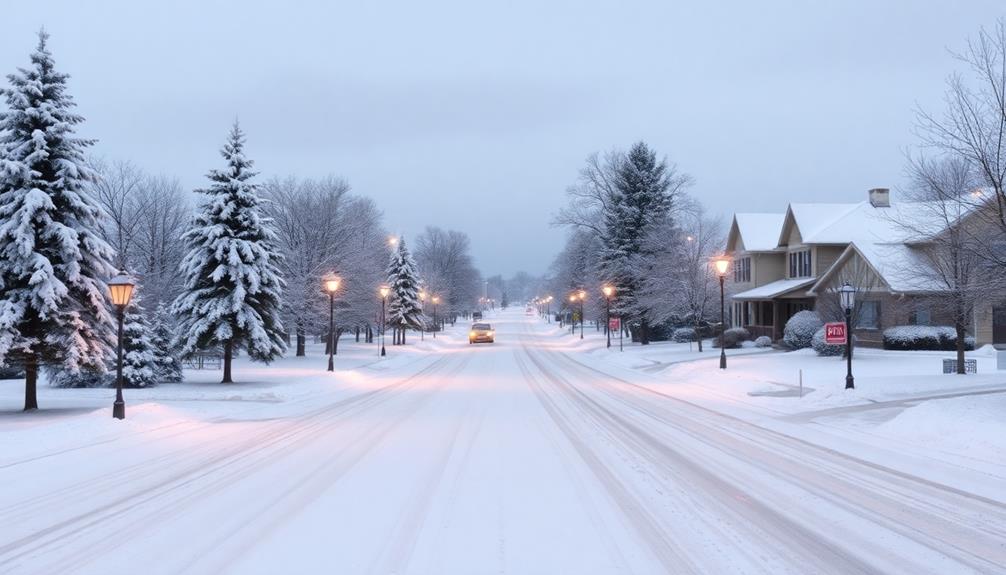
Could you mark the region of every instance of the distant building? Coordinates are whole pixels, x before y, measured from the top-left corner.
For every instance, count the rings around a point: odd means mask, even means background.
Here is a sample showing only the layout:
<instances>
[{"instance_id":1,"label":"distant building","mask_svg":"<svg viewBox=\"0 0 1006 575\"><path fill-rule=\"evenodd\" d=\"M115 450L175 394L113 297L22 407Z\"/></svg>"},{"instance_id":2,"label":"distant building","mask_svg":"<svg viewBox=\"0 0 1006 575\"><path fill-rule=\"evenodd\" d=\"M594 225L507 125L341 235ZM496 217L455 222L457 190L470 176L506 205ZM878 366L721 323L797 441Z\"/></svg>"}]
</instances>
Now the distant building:
<instances>
[{"instance_id":1,"label":"distant building","mask_svg":"<svg viewBox=\"0 0 1006 575\"><path fill-rule=\"evenodd\" d=\"M725 250L734 259L730 284L732 325L748 329L753 336L766 335L774 340L781 339L787 320L800 310L815 309L825 318L838 315L838 301L835 289L847 280L857 288L856 335L862 345L881 346L883 329L901 325L952 325L953 321L932 302L940 296L941 288L924 269L928 262L919 254L925 238L907 238L904 227L897 224L905 218L926 218L920 203L891 204L889 189L870 189L868 201L845 204L792 203L784 213L739 213L734 215ZM969 331L976 339L977 345L1006 343L1006 293L990 293L986 301L976 307ZM943 231L934 227L933 234Z\"/></svg>"}]
</instances>

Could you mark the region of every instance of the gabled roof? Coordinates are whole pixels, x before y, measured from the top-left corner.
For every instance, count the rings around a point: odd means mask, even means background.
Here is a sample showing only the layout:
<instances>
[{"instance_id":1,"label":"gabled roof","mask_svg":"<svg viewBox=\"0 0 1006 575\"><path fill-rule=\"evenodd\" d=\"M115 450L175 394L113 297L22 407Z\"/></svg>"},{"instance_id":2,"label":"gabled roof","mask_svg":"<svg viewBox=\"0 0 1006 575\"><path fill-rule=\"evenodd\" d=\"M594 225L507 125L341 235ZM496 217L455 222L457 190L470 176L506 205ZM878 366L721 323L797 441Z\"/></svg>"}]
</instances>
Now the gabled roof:
<instances>
[{"instance_id":1,"label":"gabled roof","mask_svg":"<svg viewBox=\"0 0 1006 575\"><path fill-rule=\"evenodd\" d=\"M861 204L817 203L791 203L788 207L777 240L777 245L781 246L786 244L793 226L798 226L803 243L826 243L813 240L814 236L831 225ZM834 243L844 243L849 240L842 241L840 240ZM862 202L868 205L868 202Z\"/></svg>"},{"instance_id":2,"label":"gabled roof","mask_svg":"<svg viewBox=\"0 0 1006 575\"><path fill-rule=\"evenodd\" d=\"M783 222L784 214L778 213L736 213L734 217L727 240L727 252L735 251L738 237L742 240L745 250L750 252L769 251L774 251L778 244L777 239L779 230Z\"/></svg>"},{"instance_id":3,"label":"gabled roof","mask_svg":"<svg viewBox=\"0 0 1006 575\"><path fill-rule=\"evenodd\" d=\"M854 255L858 255L866 264L887 286L892 293L928 293L946 291L946 286L939 283L933 276L919 272L930 265L918 251L903 243L868 243L864 244L850 243L835 262L814 284L808 291L811 295L820 293L831 284L836 275L840 276L841 271Z\"/></svg>"}]
</instances>

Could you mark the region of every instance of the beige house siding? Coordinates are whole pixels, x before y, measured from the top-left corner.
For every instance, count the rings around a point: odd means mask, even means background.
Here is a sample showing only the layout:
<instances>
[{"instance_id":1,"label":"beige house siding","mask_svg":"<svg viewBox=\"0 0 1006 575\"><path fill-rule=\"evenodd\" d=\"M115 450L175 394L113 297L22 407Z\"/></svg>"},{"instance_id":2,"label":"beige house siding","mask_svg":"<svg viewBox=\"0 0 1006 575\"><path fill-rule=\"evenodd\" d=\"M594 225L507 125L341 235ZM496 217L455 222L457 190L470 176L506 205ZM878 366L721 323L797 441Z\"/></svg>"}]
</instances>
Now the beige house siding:
<instances>
[{"instance_id":1,"label":"beige house siding","mask_svg":"<svg viewBox=\"0 0 1006 575\"><path fill-rule=\"evenodd\" d=\"M823 245L815 247L813 256L814 276L819 277L835 264L839 257L847 246L826 246Z\"/></svg>"},{"instance_id":2,"label":"beige house siding","mask_svg":"<svg viewBox=\"0 0 1006 575\"><path fill-rule=\"evenodd\" d=\"M754 255L752 262L752 280L756 286L764 285L785 278L785 254L779 253L763 253Z\"/></svg>"}]
</instances>

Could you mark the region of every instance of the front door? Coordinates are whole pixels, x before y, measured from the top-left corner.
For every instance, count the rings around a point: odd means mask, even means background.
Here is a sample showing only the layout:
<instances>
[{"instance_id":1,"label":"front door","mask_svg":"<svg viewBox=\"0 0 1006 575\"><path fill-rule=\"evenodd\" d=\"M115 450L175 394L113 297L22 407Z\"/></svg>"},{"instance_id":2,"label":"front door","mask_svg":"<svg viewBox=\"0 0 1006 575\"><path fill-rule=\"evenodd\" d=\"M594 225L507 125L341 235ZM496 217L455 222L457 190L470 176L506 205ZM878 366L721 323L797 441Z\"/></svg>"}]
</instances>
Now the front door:
<instances>
[{"instance_id":1,"label":"front door","mask_svg":"<svg viewBox=\"0 0 1006 575\"><path fill-rule=\"evenodd\" d=\"M993 316L993 345L1006 345L1006 306L996 306L992 308Z\"/></svg>"}]
</instances>

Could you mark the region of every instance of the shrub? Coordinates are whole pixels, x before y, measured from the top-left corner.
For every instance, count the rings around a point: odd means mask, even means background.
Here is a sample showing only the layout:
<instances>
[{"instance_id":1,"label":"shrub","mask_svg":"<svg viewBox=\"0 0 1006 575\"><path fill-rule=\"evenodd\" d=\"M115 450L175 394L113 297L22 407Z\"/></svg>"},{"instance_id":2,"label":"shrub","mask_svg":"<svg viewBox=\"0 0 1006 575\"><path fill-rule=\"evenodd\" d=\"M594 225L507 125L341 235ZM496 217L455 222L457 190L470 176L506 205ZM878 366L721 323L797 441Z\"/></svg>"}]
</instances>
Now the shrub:
<instances>
[{"instance_id":1,"label":"shrub","mask_svg":"<svg viewBox=\"0 0 1006 575\"><path fill-rule=\"evenodd\" d=\"M845 347L843 344L827 344L825 341L825 330L823 326L812 335L811 346L818 355L823 356L839 356L843 354Z\"/></svg>"},{"instance_id":2,"label":"shrub","mask_svg":"<svg viewBox=\"0 0 1006 575\"><path fill-rule=\"evenodd\" d=\"M755 339L754 343L755 347L762 348L772 347L772 339L768 336L763 335Z\"/></svg>"},{"instance_id":3,"label":"shrub","mask_svg":"<svg viewBox=\"0 0 1006 575\"><path fill-rule=\"evenodd\" d=\"M957 336L954 328L947 326L899 326L883 330L883 348L890 350L915 350L952 351L956 350ZM965 340L965 350L974 350L975 341L973 337L967 336Z\"/></svg>"},{"instance_id":4,"label":"shrub","mask_svg":"<svg viewBox=\"0 0 1006 575\"><path fill-rule=\"evenodd\" d=\"M815 334L824 324L816 312L805 310L797 313L788 320L784 328L783 335L783 340L786 346L793 350L807 348L812 346L812 340Z\"/></svg>"},{"instance_id":5,"label":"shrub","mask_svg":"<svg viewBox=\"0 0 1006 575\"><path fill-rule=\"evenodd\" d=\"M728 349L732 349L740 347L741 343L744 341L750 340L751 337L749 332L745 329L740 327L728 328L723 334L724 343L724 347ZM719 333L713 338L713 347L719 347Z\"/></svg>"},{"instance_id":6,"label":"shrub","mask_svg":"<svg viewBox=\"0 0 1006 575\"><path fill-rule=\"evenodd\" d=\"M681 327L674 330L672 334L672 341L680 343L697 341L695 328L687 327Z\"/></svg>"}]
</instances>

